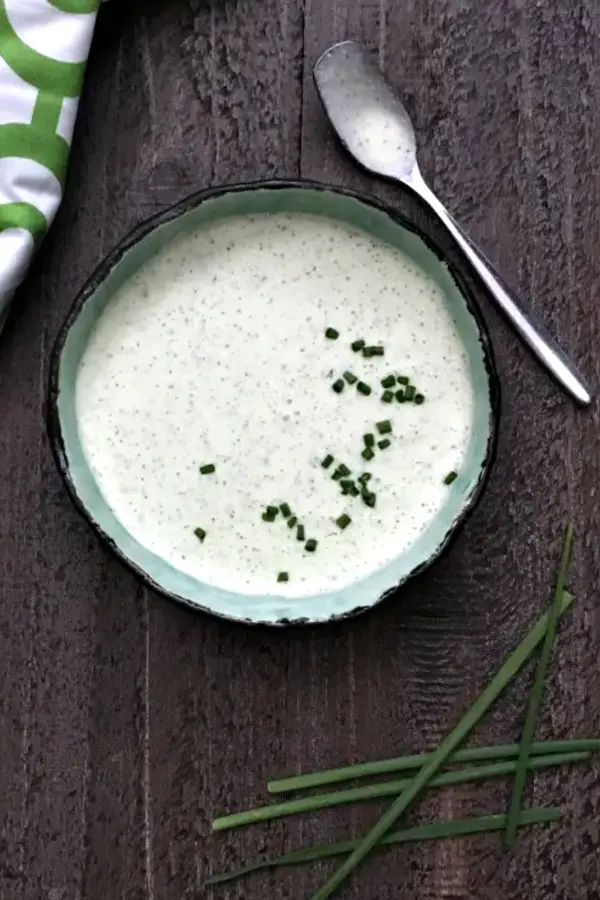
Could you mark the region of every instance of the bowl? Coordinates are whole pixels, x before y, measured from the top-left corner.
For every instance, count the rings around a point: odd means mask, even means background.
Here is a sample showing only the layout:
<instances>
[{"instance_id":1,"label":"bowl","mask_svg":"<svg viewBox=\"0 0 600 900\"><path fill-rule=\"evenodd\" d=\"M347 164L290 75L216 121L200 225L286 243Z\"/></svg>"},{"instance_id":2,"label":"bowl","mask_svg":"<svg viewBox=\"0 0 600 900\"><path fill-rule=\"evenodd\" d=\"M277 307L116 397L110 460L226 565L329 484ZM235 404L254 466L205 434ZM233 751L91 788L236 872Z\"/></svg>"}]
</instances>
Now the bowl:
<instances>
[{"instance_id":1,"label":"bowl","mask_svg":"<svg viewBox=\"0 0 600 900\"><path fill-rule=\"evenodd\" d=\"M48 405L49 436L57 465L74 504L118 558L154 589L187 606L225 619L254 624L279 625L325 622L355 615L375 606L409 579L433 563L447 547L478 502L494 460L499 420L499 387L489 335L479 309L459 268L447 259L431 237L390 208L367 196L315 183L283 181L231 186L197 193L139 226L103 261L76 298L53 348ZM298 596L274 588L268 595L226 590L187 574L140 543L122 524L104 499L82 447L75 407L75 386L78 367L95 324L118 288L176 236L228 217L279 213L310 214L348 224L402 250L441 287L467 356L474 399L472 426L465 459L458 479L449 487L444 504L414 543L385 564L353 582L333 590Z\"/></svg>"}]
</instances>

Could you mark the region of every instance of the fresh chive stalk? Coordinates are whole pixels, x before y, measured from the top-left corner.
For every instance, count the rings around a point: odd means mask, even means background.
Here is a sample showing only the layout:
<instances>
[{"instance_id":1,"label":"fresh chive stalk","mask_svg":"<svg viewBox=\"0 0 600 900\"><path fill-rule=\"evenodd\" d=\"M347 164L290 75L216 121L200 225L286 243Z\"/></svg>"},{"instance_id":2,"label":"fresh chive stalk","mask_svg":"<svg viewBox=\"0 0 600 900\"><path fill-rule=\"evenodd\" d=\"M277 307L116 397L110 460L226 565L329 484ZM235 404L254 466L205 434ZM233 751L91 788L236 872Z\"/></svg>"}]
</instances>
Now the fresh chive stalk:
<instances>
[{"instance_id":1,"label":"fresh chive stalk","mask_svg":"<svg viewBox=\"0 0 600 900\"><path fill-rule=\"evenodd\" d=\"M398 375L396 378L398 384L406 386L410 384L410 378L407 376L402 375Z\"/></svg>"},{"instance_id":2,"label":"fresh chive stalk","mask_svg":"<svg viewBox=\"0 0 600 900\"><path fill-rule=\"evenodd\" d=\"M450 471L445 477L444 480L444 484L449 486L450 485L456 480L458 476L457 472L453 470L454 471Z\"/></svg>"},{"instance_id":3,"label":"fresh chive stalk","mask_svg":"<svg viewBox=\"0 0 600 900\"><path fill-rule=\"evenodd\" d=\"M194 535L196 536L200 543L203 543L206 537L206 531L200 527L199 527L194 530Z\"/></svg>"},{"instance_id":4,"label":"fresh chive stalk","mask_svg":"<svg viewBox=\"0 0 600 900\"><path fill-rule=\"evenodd\" d=\"M366 447L373 447L375 444L375 436L371 433L367 433L363 435L363 442Z\"/></svg>"},{"instance_id":5,"label":"fresh chive stalk","mask_svg":"<svg viewBox=\"0 0 600 900\"><path fill-rule=\"evenodd\" d=\"M514 847L525 784L528 762L530 758L536 723L542 699L547 670L555 640L561 602L564 591L571 551L573 530L570 523L565 528L561 559L557 574L554 598L549 614L547 629L541 651L529 700L528 709L522 734L516 772L509 809L505 838L506 846Z\"/></svg>"},{"instance_id":6,"label":"fresh chive stalk","mask_svg":"<svg viewBox=\"0 0 600 900\"><path fill-rule=\"evenodd\" d=\"M361 394L365 396L369 396L372 391L371 387L367 384L361 381L357 382L357 391Z\"/></svg>"},{"instance_id":7,"label":"fresh chive stalk","mask_svg":"<svg viewBox=\"0 0 600 900\"><path fill-rule=\"evenodd\" d=\"M366 358L379 357L384 355L384 348L381 346L365 346L362 351L363 357Z\"/></svg>"},{"instance_id":8,"label":"fresh chive stalk","mask_svg":"<svg viewBox=\"0 0 600 900\"><path fill-rule=\"evenodd\" d=\"M404 390L400 389L400 390L396 391L395 396L396 400L400 403L404 403L406 400L406 398Z\"/></svg>"},{"instance_id":9,"label":"fresh chive stalk","mask_svg":"<svg viewBox=\"0 0 600 900\"><path fill-rule=\"evenodd\" d=\"M390 440L386 438L387 439L380 440L377 445L380 450L384 450L388 448L391 444Z\"/></svg>"},{"instance_id":10,"label":"fresh chive stalk","mask_svg":"<svg viewBox=\"0 0 600 900\"><path fill-rule=\"evenodd\" d=\"M385 403L390 403L393 401L394 397L394 393L390 390L386 390L382 393L381 397L381 401Z\"/></svg>"},{"instance_id":11,"label":"fresh chive stalk","mask_svg":"<svg viewBox=\"0 0 600 900\"><path fill-rule=\"evenodd\" d=\"M384 420L376 423L376 427L379 434L384 435L388 434L392 432L392 425L390 420Z\"/></svg>"},{"instance_id":12,"label":"fresh chive stalk","mask_svg":"<svg viewBox=\"0 0 600 900\"><path fill-rule=\"evenodd\" d=\"M325 337L331 340L337 340L339 336L339 332L335 329L331 327L328 327L325 331Z\"/></svg>"},{"instance_id":13,"label":"fresh chive stalk","mask_svg":"<svg viewBox=\"0 0 600 900\"><path fill-rule=\"evenodd\" d=\"M296 516L292 516L287 520L287 524L289 528L293 528L296 526L297 522L298 521Z\"/></svg>"},{"instance_id":14,"label":"fresh chive stalk","mask_svg":"<svg viewBox=\"0 0 600 900\"><path fill-rule=\"evenodd\" d=\"M341 530L345 530L351 523L351 517L346 514L342 514L337 520L336 518L336 523Z\"/></svg>"},{"instance_id":15,"label":"fresh chive stalk","mask_svg":"<svg viewBox=\"0 0 600 900\"><path fill-rule=\"evenodd\" d=\"M287 583L289 580L289 574L286 572L280 572L277 577L277 582L280 583Z\"/></svg>"},{"instance_id":16,"label":"fresh chive stalk","mask_svg":"<svg viewBox=\"0 0 600 900\"><path fill-rule=\"evenodd\" d=\"M204 464L200 467L199 472L203 475L213 474L216 470L215 464L210 463L208 464Z\"/></svg>"},{"instance_id":17,"label":"fresh chive stalk","mask_svg":"<svg viewBox=\"0 0 600 900\"><path fill-rule=\"evenodd\" d=\"M306 551L311 552L315 552L317 548L318 542L314 539L310 538L312 539L307 540L305 547Z\"/></svg>"},{"instance_id":18,"label":"fresh chive stalk","mask_svg":"<svg viewBox=\"0 0 600 900\"><path fill-rule=\"evenodd\" d=\"M376 495L364 488L361 492L361 497L365 505L370 508L374 508L376 504Z\"/></svg>"},{"instance_id":19,"label":"fresh chive stalk","mask_svg":"<svg viewBox=\"0 0 600 900\"><path fill-rule=\"evenodd\" d=\"M330 467L334 460L334 458L331 454L327 454L323 459L321 463L321 466L326 469Z\"/></svg>"},{"instance_id":20,"label":"fresh chive stalk","mask_svg":"<svg viewBox=\"0 0 600 900\"><path fill-rule=\"evenodd\" d=\"M392 373L381 380L381 384L384 389L394 388L396 381L395 377Z\"/></svg>"},{"instance_id":21,"label":"fresh chive stalk","mask_svg":"<svg viewBox=\"0 0 600 900\"><path fill-rule=\"evenodd\" d=\"M389 845L432 840L500 831L505 829L507 815L492 815L432 823L389 833L382 840L377 850ZM208 886L225 883L253 873L279 867L299 865L327 858L349 854L358 846L359 840L348 840L329 844L312 846L289 852L274 858L254 862L244 867L212 876L204 883ZM552 823L559 820L562 815L560 808L549 807L526 810L519 817L519 827Z\"/></svg>"},{"instance_id":22,"label":"fresh chive stalk","mask_svg":"<svg viewBox=\"0 0 600 900\"><path fill-rule=\"evenodd\" d=\"M215 819L212 824L212 831L223 831L298 814L302 814L327 808L394 796L407 791L419 775L408 778L313 795L256 808L248 811L226 815ZM428 785L432 788L440 788L452 785L475 782L508 775L516 771L518 761L512 760L478 766L466 766L461 769L445 772L432 778ZM551 767L588 761L591 757L590 753L580 752L531 757L527 764L528 769L539 770Z\"/></svg>"},{"instance_id":23,"label":"fresh chive stalk","mask_svg":"<svg viewBox=\"0 0 600 900\"><path fill-rule=\"evenodd\" d=\"M481 694L453 730L440 744L429 760L414 777L410 784L390 806L373 827L358 843L356 847L343 863L333 872L324 885L313 894L312 900L327 900L332 894L360 864L393 826L398 819L428 785L455 750L466 738L512 679L527 661L544 637L549 623L548 611L538 621L501 667ZM572 596L565 591L561 599L560 613L561 617L574 601Z\"/></svg>"},{"instance_id":24,"label":"fresh chive stalk","mask_svg":"<svg viewBox=\"0 0 600 900\"><path fill-rule=\"evenodd\" d=\"M344 380L350 385L355 384L358 380L357 376L353 374L353 373L349 371L344 371L343 376Z\"/></svg>"},{"instance_id":25,"label":"fresh chive stalk","mask_svg":"<svg viewBox=\"0 0 600 900\"><path fill-rule=\"evenodd\" d=\"M374 457L374 452L371 447L365 447L361 454L362 457L367 461L371 461Z\"/></svg>"},{"instance_id":26,"label":"fresh chive stalk","mask_svg":"<svg viewBox=\"0 0 600 900\"><path fill-rule=\"evenodd\" d=\"M297 531L296 536L298 541L304 542L305 540L305 529L304 525L300 524L297 527Z\"/></svg>"},{"instance_id":27,"label":"fresh chive stalk","mask_svg":"<svg viewBox=\"0 0 600 900\"><path fill-rule=\"evenodd\" d=\"M282 514L284 518L287 518L291 516L291 510L290 506L286 503L285 502L280 505L280 509Z\"/></svg>"},{"instance_id":28,"label":"fresh chive stalk","mask_svg":"<svg viewBox=\"0 0 600 900\"><path fill-rule=\"evenodd\" d=\"M337 379L332 385L332 389L335 393L340 394L343 392L344 388L344 381L341 379Z\"/></svg>"},{"instance_id":29,"label":"fresh chive stalk","mask_svg":"<svg viewBox=\"0 0 600 900\"><path fill-rule=\"evenodd\" d=\"M425 397L422 393L417 393L414 398L414 403L417 405L422 405L425 401Z\"/></svg>"},{"instance_id":30,"label":"fresh chive stalk","mask_svg":"<svg viewBox=\"0 0 600 900\"><path fill-rule=\"evenodd\" d=\"M357 339L351 343L351 349L355 352L360 352L365 346L365 341L361 339Z\"/></svg>"}]
</instances>

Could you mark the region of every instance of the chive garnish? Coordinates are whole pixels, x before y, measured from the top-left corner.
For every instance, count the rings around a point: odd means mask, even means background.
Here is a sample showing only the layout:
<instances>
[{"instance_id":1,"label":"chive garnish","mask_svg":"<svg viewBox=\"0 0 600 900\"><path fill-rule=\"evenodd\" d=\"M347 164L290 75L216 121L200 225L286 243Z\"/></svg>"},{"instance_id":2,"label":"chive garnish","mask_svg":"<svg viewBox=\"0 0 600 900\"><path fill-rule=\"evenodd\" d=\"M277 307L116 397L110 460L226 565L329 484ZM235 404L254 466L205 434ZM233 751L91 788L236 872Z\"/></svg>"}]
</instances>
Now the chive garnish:
<instances>
[{"instance_id":1,"label":"chive garnish","mask_svg":"<svg viewBox=\"0 0 600 900\"><path fill-rule=\"evenodd\" d=\"M355 384L358 380L357 376L355 376L352 372L348 371L347 371L343 373L343 377L348 384L350 385Z\"/></svg>"},{"instance_id":2,"label":"chive garnish","mask_svg":"<svg viewBox=\"0 0 600 900\"><path fill-rule=\"evenodd\" d=\"M355 352L360 352L365 346L365 341L361 339L356 339L358 340L353 341L351 345L351 349Z\"/></svg>"},{"instance_id":3,"label":"chive garnish","mask_svg":"<svg viewBox=\"0 0 600 900\"><path fill-rule=\"evenodd\" d=\"M395 393L396 400L400 403L404 403L406 399L405 394L403 390L399 390Z\"/></svg>"},{"instance_id":4,"label":"chive garnish","mask_svg":"<svg viewBox=\"0 0 600 900\"><path fill-rule=\"evenodd\" d=\"M404 395L407 402L411 402L414 400L416 393L416 388L412 385L408 385L405 389Z\"/></svg>"},{"instance_id":5,"label":"chive garnish","mask_svg":"<svg viewBox=\"0 0 600 900\"><path fill-rule=\"evenodd\" d=\"M398 384L405 385L409 385L411 379L407 376L400 375L396 377Z\"/></svg>"},{"instance_id":6,"label":"chive garnish","mask_svg":"<svg viewBox=\"0 0 600 900\"><path fill-rule=\"evenodd\" d=\"M342 514L337 520L336 518L336 523L341 530L345 530L352 521L350 517L346 514Z\"/></svg>"},{"instance_id":7,"label":"chive garnish","mask_svg":"<svg viewBox=\"0 0 600 900\"><path fill-rule=\"evenodd\" d=\"M386 449L391 445L391 441L386 438L380 441L379 441L377 445L380 450L382 450Z\"/></svg>"},{"instance_id":8,"label":"chive garnish","mask_svg":"<svg viewBox=\"0 0 600 900\"><path fill-rule=\"evenodd\" d=\"M201 474L205 475L214 473L216 469L215 465L211 463L212 464L205 464L201 466L199 470Z\"/></svg>"},{"instance_id":9,"label":"chive garnish","mask_svg":"<svg viewBox=\"0 0 600 900\"><path fill-rule=\"evenodd\" d=\"M313 895L312 900L326 900L358 866L386 834L419 794L423 791L458 746L463 742L511 680L522 667L545 636L550 615L546 613L541 617L499 670L485 689L452 731L440 744L429 760L420 770L370 831L359 842L355 849L341 866L330 876L325 884ZM565 592L561 600L560 615L564 614L573 601L573 597Z\"/></svg>"},{"instance_id":10,"label":"chive garnish","mask_svg":"<svg viewBox=\"0 0 600 900\"><path fill-rule=\"evenodd\" d=\"M300 524L297 527L296 539L299 541L305 542L305 530L304 525Z\"/></svg>"},{"instance_id":11,"label":"chive garnish","mask_svg":"<svg viewBox=\"0 0 600 900\"><path fill-rule=\"evenodd\" d=\"M362 349L363 357L368 358L384 355L384 348L381 346L367 346Z\"/></svg>"},{"instance_id":12,"label":"chive garnish","mask_svg":"<svg viewBox=\"0 0 600 900\"><path fill-rule=\"evenodd\" d=\"M389 375L381 380L381 384L385 389L394 388L396 381L395 375Z\"/></svg>"},{"instance_id":13,"label":"chive garnish","mask_svg":"<svg viewBox=\"0 0 600 900\"><path fill-rule=\"evenodd\" d=\"M351 470L343 463L340 463L335 470L332 475L332 479L337 481L351 474Z\"/></svg>"},{"instance_id":14,"label":"chive garnish","mask_svg":"<svg viewBox=\"0 0 600 900\"><path fill-rule=\"evenodd\" d=\"M417 826L387 834L376 849L381 850L387 845L408 843L499 831L505 828L506 815L495 814L486 816L436 822ZM358 846L359 840L348 840L330 844L316 845L289 852L273 858L261 860L240 868L212 876L206 880L205 885L222 884L254 873L280 867L299 865L323 859L349 854ZM560 808L548 807L527 810L520 815L519 827L546 824L558 821L562 815Z\"/></svg>"},{"instance_id":15,"label":"chive garnish","mask_svg":"<svg viewBox=\"0 0 600 900\"><path fill-rule=\"evenodd\" d=\"M325 331L325 337L331 340L336 340L339 336L339 332L335 329L331 327L328 327Z\"/></svg>"},{"instance_id":16,"label":"chive garnish","mask_svg":"<svg viewBox=\"0 0 600 900\"><path fill-rule=\"evenodd\" d=\"M367 396L371 394L372 390L370 386L360 380L357 385L357 391L363 395Z\"/></svg>"},{"instance_id":17,"label":"chive garnish","mask_svg":"<svg viewBox=\"0 0 600 900\"><path fill-rule=\"evenodd\" d=\"M287 519L291 514L291 509L290 507L287 503L283 502L279 507L283 516Z\"/></svg>"},{"instance_id":18,"label":"chive garnish","mask_svg":"<svg viewBox=\"0 0 600 900\"><path fill-rule=\"evenodd\" d=\"M361 493L361 497L366 506L370 508L374 508L376 504L376 495L364 488Z\"/></svg>"},{"instance_id":19,"label":"chive garnish","mask_svg":"<svg viewBox=\"0 0 600 900\"><path fill-rule=\"evenodd\" d=\"M286 572L280 572L277 577L277 582L282 583L288 582L289 580L289 574Z\"/></svg>"},{"instance_id":20,"label":"chive garnish","mask_svg":"<svg viewBox=\"0 0 600 900\"><path fill-rule=\"evenodd\" d=\"M194 533L198 540L202 543L204 542L206 535L206 531L199 527L194 530Z\"/></svg>"},{"instance_id":21,"label":"chive garnish","mask_svg":"<svg viewBox=\"0 0 600 900\"><path fill-rule=\"evenodd\" d=\"M457 472L453 470L448 473L443 480L445 485L450 485L456 480L458 476Z\"/></svg>"},{"instance_id":22,"label":"chive garnish","mask_svg":"<svg viewBox=\"0 0 600 900\"><path fill-rule=\"evenodd\" d=\"M270 505L266 507L266 513L274 518L276 517L279 511L278 507L271 505Z\"/></svg>"},{"instance_id":23,"label":"chive garnish","mask_svg":"<svg viewBox=\"0 0 600 900\"><path fill-rule=\"evenodd\" d=\"M422 393L417 393L414 398L414 403L417 405L422 405L425 401L425 397Z\"/></svg>"},{"instance_id":24,"label":"chive garnish","mask_svg":"<svg viewBox=\"0 0 600 900\"><path fill-rule=\"evenodd\" d=\"M375 438L373 434L371 433L367 433L363 435L363 441L365 446L368 447L373 447L375 443Z\"/></svg>"},{"instance_id":25,"label":"chive garnish","mask_svg":"<svg viewBox=\"0 0 600 900\"><path fill-rule=\"evenodd\" d=\"M531 759L531 751L536 723L541 703L547 670L556 636L556 631L571 552L572 538L572 527L569 523L565 529L561 559L557 575L553 602L549 613L547 629L537 667L533 686L530 695L528 709L522 734L514 784L508 814L508 818L504 842L510 847L514 846L526 777L527 769Z\"/></svg>"},{"instance_id":26,"label":"chive garnish","mask_svg":"<svg viewBox=\"0 0 600 900\"><path fill-rule=\"evenodd\" d=\"M343 391L344 387L344 381L341 379L337 379L332 385L332 390L337 393L339 394Z\"/></svg>"},{"instance_id":27,"label":"chive garnish","mask_svg":"<svg viewBox=\"0 0 600 900\"><path fill-rule=\"evenodd\" d=\"M358 481L363 485L364 485L369 481L370 481L372 477L371 473L367 472L364 472L359 476Z\"/></svg>"},{"instance_id":28,"label":"chive garnish","mask_svg":"<svg viewBox=\"0 0 600 900\"><path fill-rule=\"evenodd\" d=\"M334 458L331 454L327 454L324 458L321 463L321 466L326 469L330 467L334 460Z\"/></svg>"},{"instance_id":29,"label":"chive garnish","mask_svg":"<svg viewBox=\"0 0 600 900\"><path fill-rule=\"evenodd\" d=\"M266 522L274 522L276 517L276 515L269 513L268 508L267 509L262 515L262 520Z\"/></svg>"},{"instance_id":30,"label":"chive garnish","mask_svg":"<svg viewBox=\"0 0 600 900\"><path fill-rule=\"evenodd\" d=\"M382 402L389 403L390 403L394 400L394 394L391 390L387 390L382 393L381 398Z\"/></svg>"},{"instance_id":31,"label":"chive garnish","mask_svg":"<svg viewBox=\"0 0 600 900\"><path fill-rule=\"evenodd\" d=\"M297 522L298 521L296 516L292 516L287 520L287 524L289 528L293 528L296 526Z\"/></svg>"},{"instance_id":32,"label":"chive garnish","mask_svg":"<svg viewBox=\"0 0 600 900\"><path fill-rule=\"evenodd\" d=\"M307 541L305 545L305 549L309 552L313 552L316 550L317 546L317 542L316 540L311 538Z\"/></svg>"},{"instance_id":33,"label":"chive garnish","mask_svg":"<svg viewBox=\"0 0 600 900\"><path fill-rule=\"evenodd\" d=\"M358 491L353 480L349 479L343 479L339 482L342 489L342 493L345 494L357 495Z\"/></svg>"},{"instance_id":34,"label":"chive garnish","mask_svg":"<svg viewBox=\"0 0 600 900\"><path fill-rule=\"evenodd\" d=\"M370 461L374 458L374 454L373 450L369 447L365 447L361 454L361 455L366 461Z\"/></svg>"},{"instance_id":35,"label":"chive garnish","mask_svg":"<svg viewBox=\"0 0 600 900\"><path fill-rule=\"evenodd\" d=\"M384 420L376 423L376 427L379 433L382 435L388 434L392 432L392 424L390 420Z\"/></svg>"}]
</instances>

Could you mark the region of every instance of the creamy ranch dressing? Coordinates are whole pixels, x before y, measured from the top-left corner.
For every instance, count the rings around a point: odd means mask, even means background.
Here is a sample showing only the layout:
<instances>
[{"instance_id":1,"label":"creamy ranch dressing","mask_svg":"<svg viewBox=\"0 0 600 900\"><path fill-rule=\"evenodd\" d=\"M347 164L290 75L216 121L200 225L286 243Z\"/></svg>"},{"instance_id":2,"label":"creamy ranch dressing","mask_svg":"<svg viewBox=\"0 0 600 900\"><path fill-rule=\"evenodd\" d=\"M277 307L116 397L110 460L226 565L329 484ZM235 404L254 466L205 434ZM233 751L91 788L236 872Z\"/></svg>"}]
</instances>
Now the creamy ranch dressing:
<instances>
[{"instance_id":1,"label":"creamy ranch dressing","mask_svg":"<svg viewBox=\"0 0 600 900\"><path fill-rule=\"evenodd\" d=\"M76 383L76 410L83 448L104 498L131 535L177 568L203 581L238 592L307 595L342 587L377 569L414 543L442 506L449 490L442 482L449 470L460 470L470 437L474 404L466 354L439 287L403 253L357 230L321 217L279 214L227 219L176 239L121 288L97 323L81 360ZM378 506L370 510L358 499L344 497L319 462L328 452L358 473L372 471ZM410 375L427 399L423 405L382 403L380 379L391 371ZM318 544L317 553L308 553L280 517L271 525L260 520L265 505L286 501ZM363 434L388 417L394 424L393 445L367 464L361 457ZM348 385L340 396L331 390L332 379L349 369L374 387L371 397L363 397ZM349 343L358 338L386 346L384 358L366 359L350 350ZM347 511L353 523L342 533L333 520ZM218 467L215 475L200 476L199 465L212 462ZM328 325L340 331L336 342L323 337ZM198 525L208 532L202 545L193 534ZM276 583L279 571L289 572L289 584Z\"/></svg>"}]
</instances>

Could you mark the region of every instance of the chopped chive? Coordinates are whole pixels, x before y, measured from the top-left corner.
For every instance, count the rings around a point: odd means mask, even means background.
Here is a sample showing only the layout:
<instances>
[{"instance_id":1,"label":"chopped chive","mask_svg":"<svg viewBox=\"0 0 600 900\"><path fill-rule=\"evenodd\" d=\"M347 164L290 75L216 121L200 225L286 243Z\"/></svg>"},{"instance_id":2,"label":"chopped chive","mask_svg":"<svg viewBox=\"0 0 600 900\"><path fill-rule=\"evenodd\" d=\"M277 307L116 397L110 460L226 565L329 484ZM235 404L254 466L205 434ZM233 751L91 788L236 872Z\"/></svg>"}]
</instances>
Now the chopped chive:
<instances>
[{"instance_id":1,"label":"chopped chive","mask_svg":"<svg viewBox=\"0 0 600 900\"><path fill-rule=\"evenodd\" d=\"M390 440L386 438L380 441L379 441L377 445L379 449L383 450L388 448L391 444Z\"/></svg>"},{"instance_id":2,"label":"chopped chive","mask_svg":"<svg viewBox=\"0 0 600 900\"><path fill-rule=\"evenodd\" d=\"M206 531L199 527L194 530L194 533L198 540L202 543L204 542L206 535Z\"/></svg>"},{"instance_id":3,"label":"chopped chive","mask_svg":"<svg viewBox=\"0 0 600 900\"><path fill-rule=\"evenodd\" d=\"M376 505L376 495L365 488L361 493L361 497L366 506L373 509Z\"/></svg>"},{"instance_id":4,"label":"chopped chive","mask_svg":"<svg viewBox=\"0 0 600 900\"><path fill-rule=\"evenodd\" d=\"M446 485L450 485L457 479L458 475L459 474L455 471L451 471L445 476L444 480L444 484Z\"/></svg>"},{"instance_id":5,"label":"chopped chive","mask_svg":"<svg viewBox=\"0 0 600 900\"><path fill-rule=\"evenodd\" d=\"M351 349L355 352L360 352L365 346L365 341L361 339L357 339L351 343Z\"/></svg>"},{"instance_id":6,"label":"chopped chive","mask_svg":"<svg viewBox=\"0 0 600 900\"><path fill-rule=\"evenodd\" d=\"M349 482L347 487L343 488L342 493L345 495L349 495L355 497L359 495L359 490L353 482Z\"/></svg>"},{"instance_id":7,"label":"chopped chive","mask_svg":"<svg viewBox=\"0 0 600 900\"><path fill-rule=\"evenodd\" d=\"M384 348L381 346L367 346L363 348L362 353L364 358L369 358L384 355Z\"/></svg>"},{"instance_id":8,"label":"chopped chive","mask_svg":"<svg viewBox=\"0 0 600 900\"><path fill-rule=\"evenodd\" d=\"M389 403L390 403L394 400L394 394L391 390L387 390L382 393L381 398L382 402Z\"/></svg>"},{"instance_id":9,"label":"chopped chive","mask_svg":"<svg viewBox=\"0 0 600 900\"><path fill-rule=\"evenodd\" d=\"M280 505L280 509L282 514L285 518L288 518L291 514L291 510L290 506L286 503L285 502Z\"/></svg>"},{"instance_id":10,"label":"chopped chive","mask_svg":"<svg viewBox=\"0 0 600 900\"><path fill-rule=\"evenodd\" d=\"M266 522L274 522L276 517L276 516L272 514L267 511L264 511L262 515L262 520Z\"/></svg>"},{"instance_id":11,"label":"chopped chive","mask_svg":"<svg viewBox=\"0 0 600 900\"><path fill-rule=\"evenodd\" d=\"M341 530L345 530L351 522L351 518L346 514L344 514L337 519L336 518L336 523Z\"/></svg>"},{"instance_id":12,"label":"chopped chive","mask_svg":"<svg viewBox=\"0 0 600 900\"><path fill-rule=\"evenodd\" d=\"M298 521L296 516L292 516L287 520L287 524L289 528L293 528L296 526L297 522Z\"/></svg>"},{"instance_id":13,"label":"chopped chive","mask_svg":"<svg viewBox=\"0 0 600 900\"><path fill-rule=\"evenodd\" d=\"M201 466L199 470L201 474L205 475L214 473L216 469L215 465L211 463L212 464L205 464Z\"/></svg>"},{"instance_id":14,"label":"chopped chive","mask_svg":"<svg viewBox=\"0 0 600 900\"><path fill-rule=\"evenodd\" d=\"M411 379L407 376L405 376L400 375L396 377L398 384L405 385L409 385Z\"/></svg>"},{"instance_id":15,"label":"chopped chive","mask_svg":"<svg viewBox=\"0 0 600 900\"><path fill-rule=\"evenodd\" d=\"M367 433L363 435L363 441L365 446L369 447L373 447L375 443L375 438L373 434L371 433Z\"/></svg>"},{"instance_id":16,"label":"chopped chive","mask_svg":"<svg viewBox=\"0 0 600 900\"><path fill-rule=\"evenodd\" d=\"M280 572L277 577L277 582L281 583L285 583L289 581L289 574L286 572Z\"/></svg>"},{"instance_id":17,"label":"chopped chive","mask_svg":"<svg viewBox=\"0 0 600 900\"><path fill-rule=\"evenodd\" d=\"M357 385L357 391L363 395L366 396L370 395L372 391L371 387L365 383L360 380Z\"/></svg>"},{"instance_id":18,"label":"chopped chive","mask_svg":"<svg viewBox=\"0 0 600 900\"><path fill-rule=\"evenodd\" d=\"M417 393L414 398L414 403L417 405L422 405L425 401L425 397L422 393Z\"/></svg>"},{"instance_id":19,"label":"chopped chive","mask_svg":"<svg viewBox=\"0 0 600 900\"><path fill-rule=\"evenodd\" d=\"M341 379L337 379L332 385L332 390L338 394L339 394L343 391L344 387L344 381Z\"/></svg>"},{"instance_id":20,"label":"chopped chive","mask_svg":"<svg viewBox=\"0 0 600 900\"><path fill-rule=\"evenodd\" d=\"M325 337L331 340L335 340L339 337L339 333L336 329L329 327L325 330Z\"/></svg>"},{"instance_id":21,"label":"chopped chive","mask_svg":"<svg viewBox=\"0 0 600 900\"><path fill-rule=\"evenodd\" d=\"M265 512L269 515L273 516L274 519L278 514L279 510L277 506L269 505L268 507L267 505Z\"/></svg>"},{"instance_id":22,"label":"chopped chive","mask_svg":"<svg viewBox=\"0 0 600 900\"><path fill-rule=\"evenodd\" d=\"M412 402L416 395L416 388L412 385L408 385L405 390L405 398L407 402Z\"/></svg>"},{"instance_id":23,"label":"chopped chive","mask_svg":"<svg viewBox=\"0 0 600 900\"><path fill-rule=\"evenodd\" d=\"M395 375L389 375L381 380L381 384L385 389L394 388L396 381Z\"/></svg>"},{"instance_id":24,"label":"chopped chive","mask_svg":"<svg viewBox=\"0 0 600 900\"><path fill-rule=\"evenodd\" d=\"M343 377L348 384L350 385L355 384L358 380L357 376L355 376L352 372L348 371L347 371L343 373Z\"/></svg>"},{"instance_id":25,"label":"chopped chive","mask_svg":"<svg viewBox=\"0 0 600 900\"><path fill-rule=\"evenodd\" d=\"M372 477L371 473L367 472L363 472L359 477L358 480L360 484L365 485L369 481L370 481Z\"/></svg>"},{"instance_id":26,"label":"chopped chive","mask_svg":"<svg viewBox=\"0 0 600 900\"><path fill-rule=\"evenodd\" d=\"M296 539L299 541L305 542L305 530L304 525L300 524L297 527Z\"/></svg>"},{"instance_id":27,"label":"chopped chive","mask_svg":"<svg viewBox=\"0 0 600 900\"><path fill-rule=\"evenodd\" d=\"M508 658L452 731L442 740L428 761L410 781L409 785L399 794L377 822L359 842L357 846L343 864L333 872L324 885L313 894L312 900L327 900L362 862L371 850L380 842L415 799L425 790L451 755L465 740L509 683L529 659L546 634L550 617L547 612L534 625L523 640ZM573 598L564 592L559 613L561 617L573 602Z\"/></svg>"},{"instance_id":28,"label":"chopped chive","mask_svg":"<svg viewBox=\"0 0 600 900\"><path fill-rule=\"evenodd\" d=\"M395 393L395 397L398 403L404 403L406 399L405 394L403 390L399 390Z\"/></svg>"},{"instance_id":29,"label":"chopped chive","mask_svg":"<svg viewBox=\"0 0 600 900\"><path fill-rule=\"evenodd\" d=\"M326 469L330 467L334 460L334 458L331 454L327 454L324 458L321 463L321 466Z\"/></svg>"},{"instance_id":30,"label":"chopped chive","mask_svg":"<svg viewBox=\"0 0 600 900\"><path fill-rule=\"evenodd\" d=\"M382 435L388 434L392 432L392 425L390 420L384 420L376 423L376 427L379 433Z\"/></svg>"},{"instance_id":31,"label":"chopped chive","mask_svg":"<svg viewBox=\"0 0 600 900\"><path fill-rule=\"evenodd\" d=\"M361 455L365 460L369 461L373 459L375 455L373 451L370 447L366 447L362 452Z\"/></svg>"},{"instance_id":32,"label":"chopped chive","mask_svg":"<svg viewBox=\"0 0 600 900\"><path fill-rule=\"evenodd\" d=\"M313 552L316 550L317 546L317 542L316 540L311 538L307 541L305 545L305 549L309 552Z\"/></svg>"},{"instance_id":33,"label":"chopped chive","mask_svg":"<svg viewBox=\"0 0 600 900\"><path fill-rule=\"evenodd\" d=\"M331 476L333 480L337 481L350 475L351 471L344 463L340 463Z\"/></svg>"}]
</instances>

